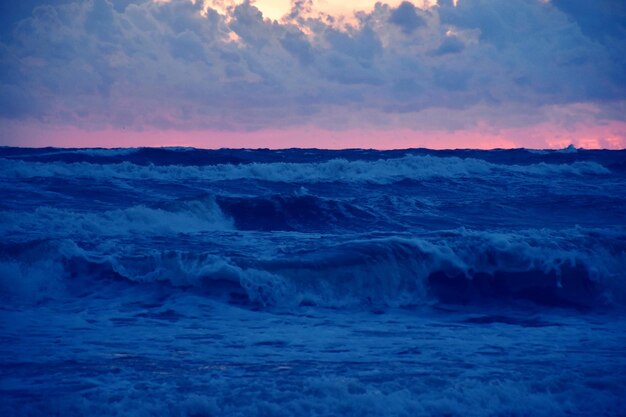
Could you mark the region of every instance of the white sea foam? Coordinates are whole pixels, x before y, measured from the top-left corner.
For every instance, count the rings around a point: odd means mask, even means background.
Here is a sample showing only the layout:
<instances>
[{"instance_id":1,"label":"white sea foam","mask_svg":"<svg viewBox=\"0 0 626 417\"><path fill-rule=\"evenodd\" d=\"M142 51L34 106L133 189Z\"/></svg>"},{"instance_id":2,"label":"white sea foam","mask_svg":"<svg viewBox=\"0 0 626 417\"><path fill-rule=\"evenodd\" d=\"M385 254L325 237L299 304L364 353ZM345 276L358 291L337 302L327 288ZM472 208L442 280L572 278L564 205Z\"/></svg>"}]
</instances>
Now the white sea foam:
<instances>
[{"instance_id":1,"label":"white sea foam","mask_svg":"<svg viewBox=\"0 0 626 417\"><path fill-rule=\"evenodd\" d=\"M555 156L558 160L593 159L612 167L613 173L597 163L506 165L471 159L412 156L387 160L194 166L144 166L132 164L42 163L0 160L0 326L3 383L0 392L0 415L21 416L63 415L266 416L622 416L626 407L623 346L626 305L626 231L620 153L585 153ZM194 153L187 159L148 150L129 159L143 161L249 160L255 152ZM517 151L482 153L459 151L448 155L483 155L490 160L554 160ZM47 155L40 160L107 160L107 150L95 150L91 155ZM307 160L340 153L285 151L281 157ZM279 159L278 154L259 152L256 160ZM365 186L367 182L386 184L402 180L393 186ZM371 158L376 152L346 153ZM37 158L25 150L23 159ZM271 182L240 181L249 178Z\"/></svg>"},{"instance_id":2,"label":"white sea foam","mask_svg":"<svg viewBox=\"0 0 626 417\"><path fill-rule=\"evenodd\" d=\"M16 232L39 233L46 236L83 235L106 236L136 234L160 234L193 233L214 230L227 230L235 228L232 221L221 210L213 198L181 202L174 208L170 209L149 207L142 205L133 206L128 208L111 210L100 212L82 212L44 206L36 208L33 212L6 212L0 213L4 220L0 225L0 233L7 234Z\"/></svg>"},{"instance_id":3,"label":"white sea foam","mask_svg":"<svg viewBox=\"0 0 626 417\"><path fill-rule=\"evenodd\" d=\"M137 165L127 162L116 164L65 163L59 162L45 163L0 159L0 176L11 178L56 177L111 179L116 178L134 180L202 180L209 181L251 179L279 182L296 182L305 183L328 182L360 182L389 183L405 179L458 178L496 174L507 174L542 176L557 175L603 175L611 172L599 163L589 161L560 164L502 165L471 158L421 156L409 155L398 159L383 159L371 161L335 159L318 163L256 163L236 165L228 164L209 166L147 166Z\"/></svg>"},{"instance_id":4,"label":"white sea foam","mask_svg":"<svg viewBox=\"0 0 626 417\"><path fill-rule=\"evenodd\" d=\"M280 253L266 253L248 257L212 254L202 250L162 249L143 249L132 244L106 242L88 249L70 240L52 241L30 251L14 260L23 262L22 270L27 270L32 259L58 261L66 268L63 275L94 273L122 277L134 283L164 283L177 287L193 287L219 295L237 293L260 305L291 308L303 303L332 307L385 306L407 306L429 304L434 296L452 299L464 298L475 284L477 294L490 297L522 295L531 299L538 290L544 298L540 301L550 304L570 304L588 306L599 304L624 304L626 300L626 286L621 278L626 256L621 240L626 232L576 229L559 233L542 230L502 233L477 232L462 229L412 238L374 238L354 240L288 254L285 237ZM438 289L444 293L433 292L446 276L453 280ZM232 241L232 235L223 237Z\"/></svg>"}]
</instances>

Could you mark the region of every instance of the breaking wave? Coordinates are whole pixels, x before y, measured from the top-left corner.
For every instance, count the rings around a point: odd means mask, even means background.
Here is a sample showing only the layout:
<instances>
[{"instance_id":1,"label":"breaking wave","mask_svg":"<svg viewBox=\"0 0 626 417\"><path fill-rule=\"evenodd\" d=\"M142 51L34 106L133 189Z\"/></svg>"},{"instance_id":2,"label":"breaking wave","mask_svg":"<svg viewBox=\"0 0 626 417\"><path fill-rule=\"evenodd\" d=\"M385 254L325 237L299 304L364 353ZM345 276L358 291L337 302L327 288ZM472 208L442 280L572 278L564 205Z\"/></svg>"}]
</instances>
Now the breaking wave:
<instances>
[{"instance_id":1,"label":"breaking wave","mask_svg":"<svg viewBox=\"0 0 626 417\"><path fill-rule=\"evenodd\" d=\"M99 212L82 212L46 206L39 207L31 212L0 212L4 220L0 225L0 233L7 234L18 232L34 234L38 233L48 236L62 235L81 236L90 235L100 237L136 234L151 234L194 233L215 230L228 230L234 228L232 220L221 211L213 197L166 204L161 207L151 207L144 205L138 205L122 209L117 209Z\"/></svg>"},{"instance_id":2,"label":"breaking wave","mask_svg":"<svg viewBox=\"0 0 626 417\"><path fill-rule=\"evenodd\" d=\"M179 181L190 180L214 181L251 179L275 182L312 183L335 182L368 182L386 184L408 179L451 178L459 178L497 174L514 174L540 176L563 175L603 175L611 173L608 169L597 162L589 161L579 161L567 164L549 164L544 162L528 165L509 165L497 164L474 158L438 157L427 155L408 155L397 159L381 159L372 161L337 159L316 163L272 163L222 164L207 166L194 166L172 165L165 166L147 165L139 165L128 162L102 165L83 162L70 163L60 162L45 163L16 160L0 159L0 171L5 177L20 178L53 177L88 178L100 179L155 180Z\"/></svg>"},{"instance_id":3,"label":"breaking wave","mask_svg":"<svg viewBox=\"0 0 626 417\"><path fill-rule=\"evenodd\" d=\"M374 219L373 215L363 208L346 202L322 198L316 196L303 194L276 195L253 197L235 197L219 196L217 201L222 210L232 217L238 230L262 230L266 231L279 230L301 230L316 231L333 230L339 225L344 226L350 224L356 227L365 226Z\"/></svg>"},{"instance_id":4,"label":"breaking wave","mask_svg":"<svg viewBox=\"0 0 626 417\"><path fill-rule=\"evenodd\" d=\"M42 240L2 246L0 252L3 292L10 298L21 300L39 299L37 293L51 297L77 284L83 293L96 283L109 282L149 285L165 285L175 289L198 291L231 303L268 308L294 308L311 305L336 308L374 308L419 306L435 302L468 303L527 301L550 306L591 307L625 304L626 290L622 278L626 257L624 232L575 229L563 234L534 230L518 233L497 234L458 230L435 235L407 238L371 238L328 245L314 250L306 249L269 257L217 254L206 251L147 248L143 250L134 245L118 243L113 251L108 244L92 246L70 240ZM581 246L581 238L588 242Z\"/></svg>"}]
</instances>

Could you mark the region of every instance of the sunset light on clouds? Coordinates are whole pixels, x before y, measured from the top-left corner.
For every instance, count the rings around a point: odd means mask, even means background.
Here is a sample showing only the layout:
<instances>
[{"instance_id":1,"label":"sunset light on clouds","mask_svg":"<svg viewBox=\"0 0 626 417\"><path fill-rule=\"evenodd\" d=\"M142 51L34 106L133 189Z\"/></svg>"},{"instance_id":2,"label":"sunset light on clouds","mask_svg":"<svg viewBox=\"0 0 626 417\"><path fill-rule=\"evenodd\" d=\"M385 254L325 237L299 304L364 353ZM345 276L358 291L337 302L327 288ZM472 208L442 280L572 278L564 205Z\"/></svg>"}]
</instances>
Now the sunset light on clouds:
<instances>
[{"instance_id":1,"label":"sunset light on clouds","mask_svg":"<svg viewBox=\"0 0 626 417\"><path fill-rule=\"evenodd\" d=\"M0 38L0 144L15 146L121 146L268 147L477 148L510 147L554 148L570 144L586 147L626 148L626 4L618 1L556 0L449 0L408 2L272 0L247 1L131 0L98 0L77 2L68 0L27 0L17 6L3 5Z\"/></svg>"}]
</instances>

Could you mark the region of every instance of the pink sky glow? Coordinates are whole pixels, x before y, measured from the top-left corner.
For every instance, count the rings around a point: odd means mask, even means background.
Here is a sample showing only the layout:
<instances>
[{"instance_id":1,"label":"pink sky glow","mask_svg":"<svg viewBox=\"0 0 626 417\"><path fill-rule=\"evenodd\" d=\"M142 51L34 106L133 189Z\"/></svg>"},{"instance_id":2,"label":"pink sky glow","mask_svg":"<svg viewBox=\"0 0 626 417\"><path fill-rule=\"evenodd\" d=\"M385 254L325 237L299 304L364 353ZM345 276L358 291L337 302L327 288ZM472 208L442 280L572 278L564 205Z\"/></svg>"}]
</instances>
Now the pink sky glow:
<instances>
[{"instance_id":1,"label":"pink sky glow","mask_svg":"<svg viewBox=\"0 0 626 417\"><path fill-rule=\"evenodd\" d=\"M544 124L528 127L509 128L496 130L487 128L464 129L452 132L439 130L417 131L408 129L378 130L371 129L327 130L314 127L275 130L269 129L248 132L200 130L192 131L158 130L133 131L117 129L97 130L82 130L73 126L16 125L0 127L0 134L3 144L11 146L24 146L23 138L29 138L27 145L31 147L141 147L184 146L210 149L227 147L232 148L269 148L312 147L334 149L355 148L395 149L424 147L434 149L472 148L480 149L525 147L539 149L553 149L564 148L571 144L588 149L626 149L626 122L613 122L598 126L577 126L570 129Z\"/></svg>"}]
</instances>

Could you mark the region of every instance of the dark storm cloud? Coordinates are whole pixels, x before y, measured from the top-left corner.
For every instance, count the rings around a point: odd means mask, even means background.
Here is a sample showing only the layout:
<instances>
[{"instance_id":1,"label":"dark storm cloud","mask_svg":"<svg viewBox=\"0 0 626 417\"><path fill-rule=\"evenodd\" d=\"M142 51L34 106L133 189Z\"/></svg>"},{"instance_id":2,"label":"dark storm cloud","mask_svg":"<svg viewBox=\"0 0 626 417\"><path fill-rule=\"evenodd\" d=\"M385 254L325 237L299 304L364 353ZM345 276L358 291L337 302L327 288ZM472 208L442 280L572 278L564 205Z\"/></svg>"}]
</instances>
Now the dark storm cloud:
<instances>
[{"instance_id":1,"label":"dark storm cloud","mask_svg":"<svg viewBox=\"0 0 626 417\"><path fill-rule=\"evenodd\" d=\"M437 49L432 52L433 55L439 56L448 54L461 53L465 47L464 42L460 40L457 36L446 36L443 40Z\"/></svg>"},{"instance_id":2,"label":"dark storm cloud","mask_svg":"<svg viewBox=\"0 0 626 417\"><path fill-rule=\"evenodd\" d=\"M397 8L392 10L389 18L389 22L400 27L405 33L409 34L421 26L425 26L425 20L418 14L418 10L412 3L404 1Z\"/></svg>"},{"instance_id":3,"label":"dark storm cloud","mask_svg":"<svg viewBox=\"0 0 626 417\"><path fill-rule=\"evenodd\" d=\"M576 22L585 35L593 39L606 40L606 38L619 38L623 39L626 35L626 3L622 0L598 0L594 1L582 0L552 0L553 5L564 12Z\"/></svg>"},{"instance_id":4,"label":"dark storm cloud","mask_svg":"<svg viewBox=\"0 0 626 417\"><path fill-rule=\"evenodd\" d=\"M59 1L26 2L3 17L12 29L1 36L0 117L43 120L95 128L103 126L163 126L186 129L214 128L254 129L312 123L322 126L359 126L358 114L381 123L393 113L411 114L427 109L462 109L480 105L531 113L544 106L591 102L609 108L626 99L623 20L617 19L625 8L607 0L591 11L582 1L548 3L537 0L460 0L456 8L449 0L425 11L406 2L395 8L380 3L371 11L358 14L355 25L338 27L327 16L313 17L309 1L295 1L290 15L280 22L267 20L252 3L244 2L223 15L212 9L203 12L202 3L178 0L167 3L95 0L81 2ZM619 119L625 118L617 112L602 111ZM498 120L508 123L500 110ZM598 20L608 22L601 29Z\"/></svg>"}]
</instances>

